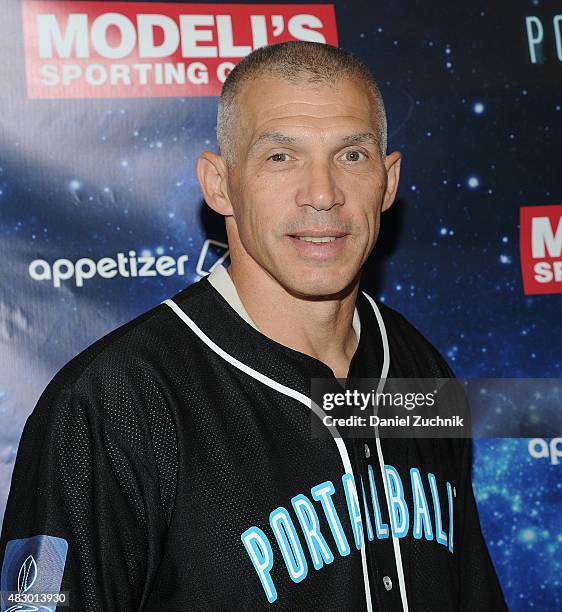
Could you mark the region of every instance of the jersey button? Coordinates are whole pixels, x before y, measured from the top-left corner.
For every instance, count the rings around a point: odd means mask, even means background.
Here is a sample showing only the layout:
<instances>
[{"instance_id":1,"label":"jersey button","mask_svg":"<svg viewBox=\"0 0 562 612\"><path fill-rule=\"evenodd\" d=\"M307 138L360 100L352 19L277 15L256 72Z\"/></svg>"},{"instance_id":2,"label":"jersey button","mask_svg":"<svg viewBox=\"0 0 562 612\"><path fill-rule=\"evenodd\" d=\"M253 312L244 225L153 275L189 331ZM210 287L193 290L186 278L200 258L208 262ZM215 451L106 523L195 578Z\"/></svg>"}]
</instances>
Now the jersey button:
<instances>
[{"instance_id":1,"label":"jersey button","mask_svg":"<svg viewBox=\"0 0 562 612\"><path fill-rule=\"evenodd\" d=\"M370 458L370 449L368 445L366 444L364 444L364 448L365 456L367 459Z\"/></svg>"},{"instance_id":2,"label":"jersey button","mask_svg":"<svg viewBox=\"0 0 562 612\"><path fill-rule=\"evenodd\" d=\"M388 576L384 576L383 579L383 583L386 590L389 591L392 589L392 581L390 577Z\"/></svg>"}]
</instances>

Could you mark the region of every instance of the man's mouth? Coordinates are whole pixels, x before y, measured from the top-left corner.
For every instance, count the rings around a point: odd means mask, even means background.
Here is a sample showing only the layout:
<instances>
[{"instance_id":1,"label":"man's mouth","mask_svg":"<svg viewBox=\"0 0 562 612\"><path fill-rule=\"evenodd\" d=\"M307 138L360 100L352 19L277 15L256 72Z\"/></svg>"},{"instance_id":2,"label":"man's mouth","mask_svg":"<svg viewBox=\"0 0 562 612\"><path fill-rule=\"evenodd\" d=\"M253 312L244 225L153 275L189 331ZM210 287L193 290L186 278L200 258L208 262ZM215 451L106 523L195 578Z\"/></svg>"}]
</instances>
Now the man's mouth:
<instances>
[{"instance_id":1,"label":"man's mouth","mask_svg":"<svg viewBox=\"0 0 562 612\"><path fill-rule=\"evenodd\" d=\"M348 233L335 228L330 228L316 229L311 228L307 229L303 229L289 236L293 238L308 242L321 243L332 242L339 238L345 237Z\"/></svg>"},{"instance_id":2,"label":"man's mouth","mask_svg":"<svg viewBox=\"0 0 562 612\"><path fill-rule=\"evenodd\" d=\"M322 243L331 242L335 241L337 237L335 236L313 237L315 236L293 236L296 238L302 241L312 242L317 243Z\"/></svg>"},{"instance_id":3,"label":"man's mouth","mask_svg":"<svg viewBox=\"0 0 562 612\"><path fill-rule=\"evenodd\" d=\"M342 254L346 248L350 234L334 228L329 228L317 229L309 228L287 236L292 240L293 246L298 254L309 259L322 261Z\"/></svg>"}]
</instances>

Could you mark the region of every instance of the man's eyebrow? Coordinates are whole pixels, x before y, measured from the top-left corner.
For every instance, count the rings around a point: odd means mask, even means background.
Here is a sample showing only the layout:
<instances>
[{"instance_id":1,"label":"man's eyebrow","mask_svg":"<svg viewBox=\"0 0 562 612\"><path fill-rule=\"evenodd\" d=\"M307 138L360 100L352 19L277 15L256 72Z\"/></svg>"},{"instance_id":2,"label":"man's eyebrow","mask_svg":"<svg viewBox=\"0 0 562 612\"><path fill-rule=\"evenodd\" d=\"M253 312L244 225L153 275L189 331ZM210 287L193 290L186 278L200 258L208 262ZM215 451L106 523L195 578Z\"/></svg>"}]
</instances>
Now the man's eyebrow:
<instances>
[{"instance_id":1,"label":"man's eyebrow","mask_svg":"<svg viewBox=\"0 0 562 612\"><path fill-rule=\"evenodd\" d=\"M297 142L297 138L287 135L277 131L268 131L261 134L251 146L251 150L265 143L279 144L281 145L294 144Z\"/></svg>"},{"instance_id":2,"label":"man's eyebrow","mask_svg":"<svg viewBox=\"0 0 562 612\"><path fill-rule=\"evenodd\" d=\"M256 148L265 143L269 143L281 145L290 145L295 144L299 141L296 137L290 136L277 131L268 131L261 134L251 146L250 148L252 149ZM348 145L365 143L378 144L378 140L374 133L368 132L360 132L343 137L339 142L342 145Z\"/></svg>"},{"instance_id":3,"label":"man's eyebrow","mask_svg":"<svg viewBox=\"0 0 562 612\"><path fill-rule=\"evenodd\" d=\"M342 144L347 145L354 144L369 143L377 145L378 141L377 137L373 133L369 132L361 132L344 137L341 141Z\"/></svg>"}]
</instances>

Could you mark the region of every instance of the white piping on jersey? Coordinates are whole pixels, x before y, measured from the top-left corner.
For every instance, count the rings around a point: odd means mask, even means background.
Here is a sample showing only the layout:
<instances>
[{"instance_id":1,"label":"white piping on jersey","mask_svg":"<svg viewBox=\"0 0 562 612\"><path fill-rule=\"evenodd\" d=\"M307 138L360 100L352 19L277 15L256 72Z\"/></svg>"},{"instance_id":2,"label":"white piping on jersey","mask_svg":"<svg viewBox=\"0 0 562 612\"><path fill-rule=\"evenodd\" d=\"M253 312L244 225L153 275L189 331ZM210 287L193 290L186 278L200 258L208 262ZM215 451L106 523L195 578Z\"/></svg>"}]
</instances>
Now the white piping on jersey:
<instances>
[{"instance_id":1,"label":"white piping on jersey","mask_svg":"<svg viewBox=\"0 0 562 612\"><path fill-rule=\"evenodd\" d=\"M322 420L327 415L311 398L270 378L240 361L225 351L203 332L191 318L170 298L162 302L170 307L175 314L212 350L223 359L238 369L267 386L283 394L296 400L311 410ZM383 320L376 303L369 295L363 292L369 301L374 311L380 330L383 343L383 366L377 392L381 392L389 369L390 359L388 340ZM403 608L404 612L408 612L407 600L399 540L393 535L393 547ZM353 475L351 464L347 448L336 427L332 426L327 426L336 444L343 466L345 473ZM363 573L367 612L373 612L366 556L366 543L365 538L361 549L362 567ZM378 435L375 439L387 506L390 515L389 499L386 474L384 468L384 460Z\"/></svg>"},{"instance_id":2,"label":"white piping on jersey","mask_svg":"<svg viewBox=\"0 0 562 612\"><path fill-rule=\"evenodd\" d=\"M388 374L390 362L390 353L388 339L384 322L375 301L365 292L363 293L370 303L376 316L380 331L383 345L383 366L379 383L377 389L377 395L382 392L384 386L384 382ZM392 539L397 572L403 609L404 612L408 612L408 605L403 566L399 539L393 534L391 528ZM390 517L390 505L386 474L384 468L384 459L380 439L378 435L378 426L376 426L375 439L376 447L388 511Z\"/></svg>"}]
</instances>

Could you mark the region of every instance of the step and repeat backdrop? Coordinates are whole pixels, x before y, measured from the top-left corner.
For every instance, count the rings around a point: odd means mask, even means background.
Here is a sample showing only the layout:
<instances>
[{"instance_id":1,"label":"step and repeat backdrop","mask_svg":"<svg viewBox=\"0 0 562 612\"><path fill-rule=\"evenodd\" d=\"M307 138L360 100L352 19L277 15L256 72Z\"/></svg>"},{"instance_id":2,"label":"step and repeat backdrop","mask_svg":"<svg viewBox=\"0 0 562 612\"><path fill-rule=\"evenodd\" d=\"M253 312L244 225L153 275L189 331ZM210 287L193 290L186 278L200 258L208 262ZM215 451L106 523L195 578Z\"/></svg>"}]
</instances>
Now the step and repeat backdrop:
<instances>
[{"instance_id":1,"label":"step and repeat backdrop","mask_svg":"<svg viewBox=\"0 0 562 612\"><path fill-rule=\"evenodd\" d=\"M458 376L478 378L560 378L562 358L562 2L451 3L443 1L296 3L205 3L1 0L0 125L0 517L4 509L21 430L44 387L63 364L93 341L205 275L218 262L229 262L222 220L205 207L195 175L195 158L205 149L215 150L216 98L231 67L254 48L270 43L299 39L335 44L358 54L369 66L380 84L388 112L390 150L401 150L403 159L398 201L383 217L381 235L364 277L365 288L413 322L442 352ZM474 439L474 487L485 536L511 610L562 610L562 438L502 438Z\"/></svg>"}]
</instances>

